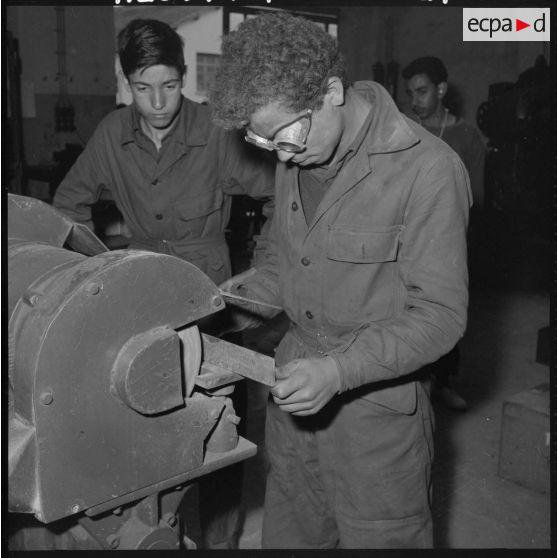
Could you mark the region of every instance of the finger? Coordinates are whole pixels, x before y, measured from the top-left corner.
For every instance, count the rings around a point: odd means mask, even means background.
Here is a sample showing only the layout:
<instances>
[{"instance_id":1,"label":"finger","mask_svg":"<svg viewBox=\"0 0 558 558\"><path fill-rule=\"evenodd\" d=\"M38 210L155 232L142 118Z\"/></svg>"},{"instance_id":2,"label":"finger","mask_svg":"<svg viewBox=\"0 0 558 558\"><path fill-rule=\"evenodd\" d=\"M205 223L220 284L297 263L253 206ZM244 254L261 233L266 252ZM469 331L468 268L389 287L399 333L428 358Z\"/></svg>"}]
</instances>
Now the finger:
<instances>
[{"instance_id":1,"label":"finger","mask_svg":"<svg viewBox=\"0 0 558 558\"><path fill-rule=\"evenodd\" d=\"M277 403L281 411L286 412L290 414L301 413L301 412L306 413L310 413L314 407L311 403L307 402L301 402L285 404L280 401L275 403Z\"/></svg>"},{"instance_id":2,"label":"finger","mask_svg":"<svg viewBox=\"0 0 558 558\"><path fill-rule=\"evenodd\" d=\"M272 395L282 400L294 396L301 388L302 379L295 375L289 377L285 379L278 379L275 384L271 390ZM299 400L301 396L299 394L298 398Z\"/></svg>"},{"instance_id":3,"label":"finger","mask_svg":"<svg viewBox=\"0 0 558 558\"><path fill-rule=\"evenodd\" d=\"M315 405L308 403L295 403L297 404L283 405L279 405L279 409L284 412L294 416L301 417L306 417L311 415L315 415L322 407L322 405Z\"/></svg>"},{"instance_id":4,"label":"finger","mask_svg":"<svg viewBox=\"0 0 558 558\"><path fill-rule=\"evenodd\" d=\"M234 287L239 284L245 279L254 275L257 271L254 267L247 270L228 279L219 285L217 286L222 290L231 292Z\"/></svg>"},{"instance_id":5,"label":"finger","mask_svg":"<svg viewBox=\"0 0 558 558\"><path fill-rule=\"evenodd\" d=\"M289 413L292 415L301 417L306 416L311 416L316 414L320 409L313 408L309 410L308 410L293 412Z\"/></svg>"},{"instance_id":6,"label":"finger","mask_svg":"<svg viewBox=\"0 0 558 558\"><path fill-rule=\"evenodd\" d=\"M295 367L293 366L296 362L297 361L292 361L286 365L282 366L276 368L276 378L279 379L286 379L290 377Z\"/></svg>"},{"instance_id":7,"label":"finger","mask_svg":"<svg viewBox=\"0 0 558 558\"><path fill-rule=\"evenodd\" d=\"M253 267L245 271L236 276L240 278L241 279L245 279L252 276L257 273L257 269Z\"/></svg>"},{"instance_id":8,"label":"finger","mask_svg":"<svg viewBox=\"0 0 558 558\"><path fill-rule=\"evenodd\" d=\"M228 279L219 285L218 286L219 289L225 291L230 292L231 289L234 284L234 282L232 279Z\"/></svg>"}]
</instances>

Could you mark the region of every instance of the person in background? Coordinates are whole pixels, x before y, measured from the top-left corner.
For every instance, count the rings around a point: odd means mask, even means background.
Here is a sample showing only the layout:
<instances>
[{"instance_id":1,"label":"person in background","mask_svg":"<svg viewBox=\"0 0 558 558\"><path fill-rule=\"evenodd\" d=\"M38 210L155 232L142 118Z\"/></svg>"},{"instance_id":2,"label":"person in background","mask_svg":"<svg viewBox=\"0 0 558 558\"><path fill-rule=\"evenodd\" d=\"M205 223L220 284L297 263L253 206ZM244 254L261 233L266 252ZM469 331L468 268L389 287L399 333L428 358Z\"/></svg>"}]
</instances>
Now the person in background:
<instances>
[{"instance_id":1,"label":"person in background","mask_svg":"<svg viewBox=\"0 0 558 558\"><path fill-rule=\"evenodd\" d=\"M484 188L485 145L477 128L452 113L443 103L448 90L448 73L442 61L438 57L426 56L416 59L403 69L402 75L406 82L406 90L411 108L421 125L430 132L444 141L459 155L468 171L475 203L482 208ZM451 378L457 374L459 369L459 347L457 346L430 367L433 377L433 395L449 408L462 411L467 409L467 402L455 389L451 383Z\"/></svg>"},{"instance_id":2,"label":"person in background","mask_svg":"<svg viewBox=\"0 0 558 558\"><path fill-rule=\"evenodd\" d=\"M222 60L210 97L215 122L227 129L244 129L246 141L277 155L275 207L266 244L254 268L225 282L220 288L283 308L291 323L276 352L276 383L271 389L267 409L265 442L270 465L265 496L262 538L262 548L423 548L433 546L430 502L433 423L427 380L420 369L449 351L465 331L468 300L466 233L471 196L467 173L461 160L446 144L400 113L387 91L375 82L347 82L344 62L334 39L314 22L277 11L247 20L223 39ZM254 303L241 305L236 328L255 327L258 317L270 318L279 312Z\"/></svg>"},{"instance_id":3,"label":"person in background","mask_svg":"<svg viewBox=\"0 0 558 558\"><path fill-rule=\"evenodd\" d=\"M231 264L225 234L230 215L232 195L246 194L259 199L273 195L273 166L252 148L248 149L236 133L226 132L211 123L209 107L193 102L182 95L186 72L182 39L170 26L158 20L138 19L130 22L118 35L118 53L126 85L131 92L133 104L112 112L101 121L83 152L57 189L53 205L76 221L92 227L90 206L98 200L103 189L109 190L131 234L130 248L154 251L179 257L197 266L217 284L225 280L231 275ZM206 548L233 548L237 546L242 475L237 465L203 478L200 484L201 521Z\"/></svg>"}]
</instances>

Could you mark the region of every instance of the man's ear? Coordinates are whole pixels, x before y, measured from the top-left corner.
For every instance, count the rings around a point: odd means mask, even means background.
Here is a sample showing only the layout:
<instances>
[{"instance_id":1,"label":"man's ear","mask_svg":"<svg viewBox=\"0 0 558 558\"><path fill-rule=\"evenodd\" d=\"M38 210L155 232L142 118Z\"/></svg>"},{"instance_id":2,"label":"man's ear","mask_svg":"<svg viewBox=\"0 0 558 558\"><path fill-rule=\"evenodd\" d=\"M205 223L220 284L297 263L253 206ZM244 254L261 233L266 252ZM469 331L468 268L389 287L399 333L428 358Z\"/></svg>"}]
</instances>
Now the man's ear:
<instances>
[{"instance_id":1,"label":"man's ear","mask_svg":"<svg viewBox=\"0 0 558 558\"><path fill-rule=\"evenodd\" d=\"M437 94L440 99L442 99L445 95L447 91L447 82L443 81L437 85Z\"/></svg>"},{"instance_id":2,"label":"man's ear","mask_svg":"<svg viewBox=\"0 0 558 558\"><path fill-rule=\"evenodd\" d=\"M129 82L126 76L122 73L120 75L125 88L128 92L131 92L131 87Z\"/></svg>"},{"instance_id":3,"label":"man's ear","mask_svg":"<svg viewBox=\"0 0 558 558\"><path fill-rule=\"evenodd\" d=\"M184 68L184 72L181 79L181 89L183 89L184 88L186 84L186 80L187 70L188 69L186 65Z\"/></svg>"},{"instance_id":4,"label":"man's ear","mask_svg":"<svg viewBox=\"0 0 558 558\"><path fill-rule=\"evenodd\" d=\"M344 100L345 92L341 79L334 76L329 78L328 83L328 90L326 94L330 99L333 106L340 106L344 104Z\"/></svg>"}]
</instances>

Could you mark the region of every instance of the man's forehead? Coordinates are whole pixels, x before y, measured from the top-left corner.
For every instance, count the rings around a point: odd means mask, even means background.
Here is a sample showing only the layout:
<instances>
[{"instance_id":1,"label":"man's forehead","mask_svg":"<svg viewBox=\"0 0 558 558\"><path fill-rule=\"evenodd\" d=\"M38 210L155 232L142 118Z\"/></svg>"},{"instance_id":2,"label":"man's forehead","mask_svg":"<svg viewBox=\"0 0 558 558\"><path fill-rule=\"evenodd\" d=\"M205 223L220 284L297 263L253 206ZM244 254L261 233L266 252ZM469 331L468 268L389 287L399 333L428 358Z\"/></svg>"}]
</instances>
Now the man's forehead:
<instances>
[{"instance_id":1,"label":"man's forehead","mask_svg":"<svg viewBox=\"0 0 558 558\"><path fill-rule=\"evenodd\" d=\"M294 120L300 113L286 108L280 101L273 101L262 107L250 115L248 126L255 132L261 135L268 135L274 130Z\"/></svg>"},{"instance_id":2,"label":"man's forehead","mask_svg":"<svg viewBox=\"0 0 558 558\"><path fill-rule=\"evenodd\" d=\"M407 82L407 88L410 90L417 89L421 87L431 87L435 85L428 75L424 73L416 74L411 77Z\"/></svg>"},{"instance_id":3,"label":"man's forehead","mask_svg":"<svg viewBox=\"0 0 558 558\"><path fill-rule=\"evenodd\" d=\"M159 64L140 68L139 68L134 72L130 74L130 79L133 81L140 81L142 82L156 80L163 80L167 81L176 80L180 80L181 76L179 70L172 66Z\"/></svg>"},{"instance_id":4,"label":"man's forehead","mask_svg":"<svg viewBox=\"0 0 558 558\"><path fill-rule=\"evenodd\" d=\"M255 120L280 118L286 115L287 117L290 115L295 114L295 112L286 107L284 103L279 100L274 100L261 107L254 112L250 116L250 121Z\"/></svg>"}]
</instances>

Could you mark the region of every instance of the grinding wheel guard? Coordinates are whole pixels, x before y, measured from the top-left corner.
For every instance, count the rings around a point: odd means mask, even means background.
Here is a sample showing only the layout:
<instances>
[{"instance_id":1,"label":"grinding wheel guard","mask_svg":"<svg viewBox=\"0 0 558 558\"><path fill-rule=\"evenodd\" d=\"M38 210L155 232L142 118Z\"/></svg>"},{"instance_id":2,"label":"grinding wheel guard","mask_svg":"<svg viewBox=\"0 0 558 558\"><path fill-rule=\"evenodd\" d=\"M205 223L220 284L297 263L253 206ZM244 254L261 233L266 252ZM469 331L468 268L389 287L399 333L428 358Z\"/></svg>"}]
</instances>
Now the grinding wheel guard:
<instances>
[{"instance_id":1,"label":"grinding wheel guard","mask_svg":"<svg viewBox=\"0 0 558 558\"><path fill-rule=\"evenodd\" d=\"M93 517L167 490L253 455L257 447L242 438L236 448L215 454L205 449L206 441L223 412L224 399L210 396L195 397L193 392L203 350L196 322L226 307L216 285L194 265L170 255L138 250L109 251L88 229L78 226L40 200L8 195L8 268L9 352L8 511L31 514L42 523L51 523L70 516ZM118 528L107 519L106 529L114 533ZM124 514L116 516L115 523L127 521ZM66 243L81 251L66 250Z\"/></svg>"}]
</instances>

